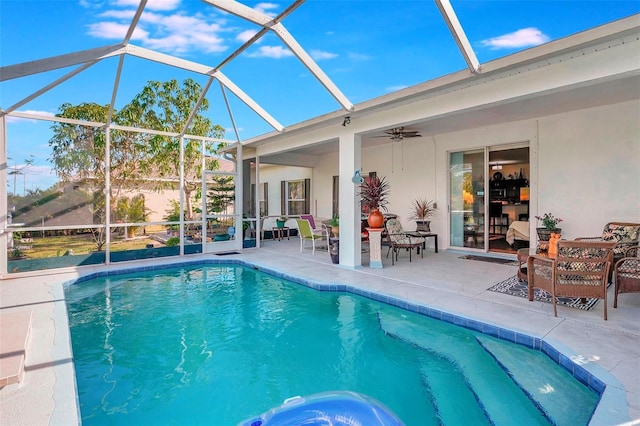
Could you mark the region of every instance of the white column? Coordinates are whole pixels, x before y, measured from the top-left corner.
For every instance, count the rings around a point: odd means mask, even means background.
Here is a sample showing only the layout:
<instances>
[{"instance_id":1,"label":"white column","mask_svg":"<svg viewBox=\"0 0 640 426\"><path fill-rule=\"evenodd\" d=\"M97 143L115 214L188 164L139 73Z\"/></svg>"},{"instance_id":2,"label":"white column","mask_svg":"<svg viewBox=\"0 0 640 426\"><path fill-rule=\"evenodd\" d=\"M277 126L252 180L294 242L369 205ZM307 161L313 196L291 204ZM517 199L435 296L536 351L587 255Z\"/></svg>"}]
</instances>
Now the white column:
<instances>
[{"instance_id":1,"label":"white column","mask_svg":"<svg viewBox=\"0 0 640 426\"><path fill-rule=\"evenodd\" d=\"M7 170L6 167L0 172L0 253L0 276L5 276L7 273L7 250L8 242L13 240L11 235L4 231L7 227L8 221L8 215L7 215L9 208L7 201ZM7 164L7 145L6 122L6 115L2 115L0 118L0 164Z\"/></svg>"},{"instance_id":2,"label":"white column","mask_svg":"<svg viewBox=\"0 0 640 426\"><path fill-rule=\"evenodd\" d=\"M361 217L359 200L356 196L359 188L351 181L355 171L361 169L361 140L360 136L348 131L346 126L339 137L339 205L340 227L340 265L353 268L361 266Z\"/></svg>"}]
</instances>

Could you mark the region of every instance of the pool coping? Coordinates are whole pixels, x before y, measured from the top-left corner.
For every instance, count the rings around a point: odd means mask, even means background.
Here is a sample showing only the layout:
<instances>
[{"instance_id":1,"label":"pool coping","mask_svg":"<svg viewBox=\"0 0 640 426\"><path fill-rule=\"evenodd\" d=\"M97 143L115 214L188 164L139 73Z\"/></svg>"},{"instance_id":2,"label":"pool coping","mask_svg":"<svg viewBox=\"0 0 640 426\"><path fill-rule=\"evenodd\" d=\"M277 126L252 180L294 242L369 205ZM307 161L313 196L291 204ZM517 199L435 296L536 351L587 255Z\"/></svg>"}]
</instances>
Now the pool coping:
<instances>
[{"instance_id":1,"label":"pool coping","mask_svg":"<svg viewBox=\"0 0 640 426\"><path fill-rule=\"evenodd\" d=\"M234 258L216 259L193 259L167 264L153 264L140 266L132 265L120 269L97 271L68 280L59 282L63 300L65 288L100 277L202 265L238 265L263 272L319 291L340 292L350 293L469 329L494 337L540 351L582 383L599 394L599 400L588 425L603 425L620 424L630 421L625 404L626 396L621 383L612 375L597 364L587 362L584 367L573 359L577 354L570 348L550 338L541 338L492 324L485 320L474 319L388 295L375 291L370 291L348 284L322 282L285 273L271 267L260 266L247 260ZM66 312L66 302L64 302L64 313L58 313L66 327L56 327L56 342L62 342L60 352L71 354L71 339ZM71 373L62 370L63 366L55 366L61 370L55 377L73 377L73 386L75 390L75 371L71 360ZM56 405L52 419L66 417L55 412L69 412L68 402L58 408L58 399ZM74 396L78 419L81 419L77 389ZM69 383L60 386L68 390ZM64 340L68 345L66 350Z\"/></svg>"}]
</instances>

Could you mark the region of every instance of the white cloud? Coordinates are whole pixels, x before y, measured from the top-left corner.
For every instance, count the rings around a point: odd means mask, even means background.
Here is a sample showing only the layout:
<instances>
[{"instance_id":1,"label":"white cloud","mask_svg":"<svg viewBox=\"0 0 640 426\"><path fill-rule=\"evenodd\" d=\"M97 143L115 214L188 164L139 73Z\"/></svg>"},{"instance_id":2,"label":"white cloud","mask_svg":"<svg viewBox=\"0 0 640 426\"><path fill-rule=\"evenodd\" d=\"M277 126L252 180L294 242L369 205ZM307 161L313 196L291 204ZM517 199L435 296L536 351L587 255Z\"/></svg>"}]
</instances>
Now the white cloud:
<instances>
[{"instance_id":1,"label":"white cloud","mask_svg":"<svg viewBox=\"0 0 640 426\"><path fill-rule=\"evenodd\" d=\"M259 3L253 8L256 10L268 16L276 16L276 13L274 12L269 11L270 9L274 9L278 8L278 4L273 3L263 2L264 3Z\"/></svg>"},{"instance_id":2,"label":"white cloud","mask_svg":"<svg viewBox=\"0 0 640 426\"><path fill-rule=\"evenodd\" d=\"M136 11L132 10L109 10L98 15L101 17L118 19L122 20L126 20L130 21L134 16Z\"/></svg>"},{"instance_id":3,"label":"white cloud","mask_svg":"<svg viewBox=\"0 0 640 426\"><path fill-rule=\"evenodd\" d=\"M256 30L245 30L240 33L236 36L236 40L240 41L240 42L244 43L253 37L257 32Z\"/></svg>"},{"instance_id":4,"label":"white cloud","mask_svg":"<svg viewBox=\"0 0 640 426\"><path fill-rule=\"evenodd\" d=\"M317 61L329 59L333 59L339 56L337 55L339 54L334 53L317 50L310 50L310 55L313 59Z\"/></svg>"},{"instance_id":5,"label":"white cloud","mask_svg":"<svg viewBox=\"0 0 640 426\"><path fill-rule=\"evenodd\" d=\"M105 4L106 0L80 0L79 3L80 6L86 8L92 9L96 9L101 7Z\"/></svg>"},{"instance_id":6,"label":"white cloud","mask_svg":"<svg viewBox=\"0 0 640 426\"><path fill-rule=\"evenodd\" d=\"M123 39L130 25L106 21L88 25L88 34L94 37L108 39ZM147 38L148 34L139 28L137 28L134 32L133 38L139 40Z\"/></svg>"},{"instance_id":7,"label":"white cloud","mask_svg":"<svg viewBox=\"0 0 640 426\"><path fill-rule=\"evenodd\" d=\"M171 53L183 53L193 51L212 53L223 52L229 48L218 34L225 31L219 22L209 20L198 14L192 16L186 15L181 12L167 14L152 12L144 12L134 32L132 39L149 48ZM107 39L123 39L130 25L134 10L109 10L99 15L99 17L108 19L89 25L88 33L92 36Z\"/></svg>"},{"instance_id":8,"label":"white cloud","mask_svg":"<svg viewBox=\"0 0 640 426\"><path fill-rule=\"evenodd\" d=\"M551 38L536 28L530 27L532 28L525 28L511 33L481 41L480 43L484 46L490 47L492 49L507 49L527 47L536 46L548 42Z\"/></svg>"},{"instance_id":9,"label":"white cloud","mask_svg":"<svg viewBox=\"0 0 640 426\"><path fill-rule=\"evenodd\" d=\"M372 57L366 54L351 52L350 52L347 54L349 58L350 59L354 61L364 61L372 59L370 58Z\"/></svg>"},{"instance_id":10,"label":"white cloud","mask_svg":"<svg viewBox=\"0 0 640 426\"><path fill-rule=\"evenodd\" d=\"M253 57L261 57L276 58L276 59L293 56L293 53L289 50L281 46L261 46L258 51L253 53L248 56Z\"/></svg>"}]
</instances>

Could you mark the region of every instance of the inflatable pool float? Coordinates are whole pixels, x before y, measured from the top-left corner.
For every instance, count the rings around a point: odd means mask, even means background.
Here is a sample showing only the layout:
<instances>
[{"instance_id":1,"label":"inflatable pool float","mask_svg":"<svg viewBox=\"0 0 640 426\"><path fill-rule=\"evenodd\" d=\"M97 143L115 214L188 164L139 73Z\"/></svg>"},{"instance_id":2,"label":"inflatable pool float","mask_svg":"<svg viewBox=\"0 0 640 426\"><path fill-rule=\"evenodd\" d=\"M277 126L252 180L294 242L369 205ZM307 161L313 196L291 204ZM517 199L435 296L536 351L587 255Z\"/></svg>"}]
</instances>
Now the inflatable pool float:
<instances>
[{"instance_id":1,"label":"inflatable pool float","mask_svg":"<svg viewBox=\"0 0 640 426\"><path fill-rule=\"evenodd\" d=\"M294 426L298 425L313 426L403 426L403 424L390 410L374 399L358 393L345 391L335 391L333 392L326 392L304 397L298 396L287 399L283 404L268 411L262 415L242 422L237 426Z\"/></svg>"}]
</instances>

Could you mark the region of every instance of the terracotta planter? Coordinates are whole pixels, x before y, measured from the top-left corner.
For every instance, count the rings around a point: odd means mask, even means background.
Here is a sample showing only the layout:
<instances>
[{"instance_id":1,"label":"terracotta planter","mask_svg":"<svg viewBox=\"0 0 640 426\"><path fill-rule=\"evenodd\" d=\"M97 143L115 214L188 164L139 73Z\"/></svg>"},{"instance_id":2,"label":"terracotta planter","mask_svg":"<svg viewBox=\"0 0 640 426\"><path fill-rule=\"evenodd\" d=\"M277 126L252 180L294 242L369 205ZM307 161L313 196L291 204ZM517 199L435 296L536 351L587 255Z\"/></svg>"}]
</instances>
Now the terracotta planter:
<instances>
[{"instance_id":1,"label":"terracotta planter","mask_svg":"<svg viewBox=\"0 0 640 426\"><path fill-rule=\"evenodd\" d=\"M382 213L380 212L378 208L373 208L369 214L368 219L368 223L370 228L383 228L384 226L384 217Z\"/></svg>"}]
</instances>

